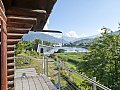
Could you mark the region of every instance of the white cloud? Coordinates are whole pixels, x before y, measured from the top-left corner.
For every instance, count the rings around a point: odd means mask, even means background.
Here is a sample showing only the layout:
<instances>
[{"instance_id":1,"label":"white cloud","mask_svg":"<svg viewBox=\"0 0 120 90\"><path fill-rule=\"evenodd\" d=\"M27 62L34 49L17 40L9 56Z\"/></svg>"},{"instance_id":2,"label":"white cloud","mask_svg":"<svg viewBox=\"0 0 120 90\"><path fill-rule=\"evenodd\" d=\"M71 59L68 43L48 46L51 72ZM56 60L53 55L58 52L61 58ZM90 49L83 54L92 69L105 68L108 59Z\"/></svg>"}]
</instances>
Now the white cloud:
<instances>
[{"instance_id":1,"label":"white cloud","mask_svg":"<svg viewBox=\"0 0 120 90\"><path fill-rule=\"evenodd\" d=\"M82 34L78 37L87 37L87 35L83 34Z\"/></svg>"},{"instance_id":2,"label":"white cloud","mask_svg":"<svg viewBox=\"0 0 120 90\"><path fill-rule=\"evenodd\" d=\"M62 38L62 34L53 34L53 36L58 38Z\"/></svg>"},{"instance_id":3,"label":"white cloud","mask_svg":"<svg viewBox=\"0 0 120 90\"><path fill-rule=\"evenodd\" d=\"M82 33L79 37L78 34L74 31L70 31L64 34L68 37L78 38L81 37L85 37L87 35L83 34ZM63 36L60 34L51 33L47 32L43 32L46 34L59 38L60 38ZM49 23L49 19L48 18L47 22L44 27L43 30L49 30L51 28L48 27L50 22Z\"/></svg>"},{"instance_id":4,"label":"white cloud","mask_svg":"<svg viewBox=\"0 0 120 90\"><path fill-rule=\"evenodd\" d=\"M78 38L79 37L75 31L68 31L70 32L66 33L66 36L69 37Z\"/></svg>"}]
</instances>

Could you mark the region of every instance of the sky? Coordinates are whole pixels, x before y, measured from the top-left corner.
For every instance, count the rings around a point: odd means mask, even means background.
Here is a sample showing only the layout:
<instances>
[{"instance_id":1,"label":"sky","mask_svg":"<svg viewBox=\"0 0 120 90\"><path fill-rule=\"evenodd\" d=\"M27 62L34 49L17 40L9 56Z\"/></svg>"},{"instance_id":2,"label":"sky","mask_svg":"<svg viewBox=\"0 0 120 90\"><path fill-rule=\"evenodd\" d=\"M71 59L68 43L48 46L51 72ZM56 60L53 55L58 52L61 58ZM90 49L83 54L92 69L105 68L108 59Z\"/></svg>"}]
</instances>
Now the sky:
<instances>
[{"instance_id":1,"label":"sky","mask_svg":"<svg viewBox=\"0 0 120 90\"><path fill-rule=\"evenodd\" d=\"M118 28L118 24L120 21L120 0L57 0L57 2L54 7L46 25L45 25L44 29L48 29L59 30L63 32L63 35L70 37L74 37L77 38L90 36L100 34L101 30L102 27L104 26L111 29L111 30L116 31ZM60 37L60 35L56 34L54 34L55 36Z\"/></svg>"}]
</instances>

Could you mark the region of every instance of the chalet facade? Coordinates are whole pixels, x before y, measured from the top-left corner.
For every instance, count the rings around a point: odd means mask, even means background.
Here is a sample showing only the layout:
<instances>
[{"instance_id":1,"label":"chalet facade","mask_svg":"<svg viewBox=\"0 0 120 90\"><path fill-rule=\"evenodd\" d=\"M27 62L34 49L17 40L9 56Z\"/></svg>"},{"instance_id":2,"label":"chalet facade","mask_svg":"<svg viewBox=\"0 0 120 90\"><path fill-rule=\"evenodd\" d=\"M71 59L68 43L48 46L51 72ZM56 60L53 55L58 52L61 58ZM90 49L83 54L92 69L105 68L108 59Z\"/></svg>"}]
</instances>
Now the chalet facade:
<instances>
[{"instance_id":1,"label":"chalet facade","mask_svg":"<svg viewBox=\"0 0 120 90\"><path fill-rule=\"evenodd\" d=\"M38 31L42 32L43 30L44 25L45 25L48 18L52 10L54 5L56 2L56 0L0 0L0 36L1 37L0 44L1 55L0 64L0 90L14 90L14 54L14 45L18 43L21 40L22 36L30 31L35 31L40 32Z\"/></svg>"}]
</instances>

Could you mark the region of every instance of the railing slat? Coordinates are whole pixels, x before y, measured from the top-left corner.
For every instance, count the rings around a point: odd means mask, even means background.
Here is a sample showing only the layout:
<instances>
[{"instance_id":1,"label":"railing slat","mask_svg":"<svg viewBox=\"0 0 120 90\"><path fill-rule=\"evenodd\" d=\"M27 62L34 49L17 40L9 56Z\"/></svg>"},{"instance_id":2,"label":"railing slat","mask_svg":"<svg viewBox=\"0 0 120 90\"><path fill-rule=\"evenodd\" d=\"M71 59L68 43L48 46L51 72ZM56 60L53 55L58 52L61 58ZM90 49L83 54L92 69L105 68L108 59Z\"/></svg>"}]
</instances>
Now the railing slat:
<instances>
[{"instance_id":1,"label":"railing slat","mask_svg":"<svg viewBox=\"0 0 120 90\"><path fill-rule=\"evenodd\" d=\"M91 83L99 87L104 90L111 90L111 89L101 84L90 78L89 78L86 76L82 74L81 74L78 72L74 70L69 68L69 67L62 63L60 63L56 61L53 60L54 62L62 67L63 67L67 70L71 71L72 72L85 79Z\"/></svg>"}]
</instances>

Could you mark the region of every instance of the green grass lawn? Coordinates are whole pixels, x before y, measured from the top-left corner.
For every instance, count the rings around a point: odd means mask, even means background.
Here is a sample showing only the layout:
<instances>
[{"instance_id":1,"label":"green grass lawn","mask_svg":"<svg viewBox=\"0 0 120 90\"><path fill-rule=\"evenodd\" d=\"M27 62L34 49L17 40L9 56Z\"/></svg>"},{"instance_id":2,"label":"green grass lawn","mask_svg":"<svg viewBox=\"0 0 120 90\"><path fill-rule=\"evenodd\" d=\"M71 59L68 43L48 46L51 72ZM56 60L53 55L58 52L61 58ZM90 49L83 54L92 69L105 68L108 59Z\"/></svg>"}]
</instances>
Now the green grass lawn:
<instances>
[{"instance_id":1,"label":"green grass lawn","mask_svg":"<svg viewBox=\"0 0 120 90\"><path fill-rule=\"evenodd\" d=\"M27 58L29 57L25 57L21 59L16 59L16 64L15 62L16 66L17 69L32 68L35 68L38 74L40 74L42 71L41 67L42 69L42 63L37 61L37 60L33 58L34 59ZM28 62L28 64L25 64L25 62Z\"/></svg>"},{"instance_id":2,"label":"green grass lawn","mask_svg":"<svg viewBox=\"0 0 120 90\"><path fill-rule=\"evenodd\" d=\"M79 62L83 61L83 59L82 59L84 55L84 53L58 53L57 52L56 57L59 59L57 60L64 61L65 64L72 69L76 70L77 66ZM88 82L79 76L74 73L71 72L68 72L64 75L68 77L70 81L75 83L79 88L81 90L92 90L92 86L91 88L92 85ZM70 75L67 74L69 73Z\"/></svg>"},{"instance_id":3,"label":"green grass lawn","mask_svg":"<svg viewBox=\"0 0 120 90\"><path fill-rule=\"evenodd\" d=\"M58 58L58 60L64 61L66 65L67 65L71 68L77 69L76 68L77 64L82 61L84 60L82 59L84 54L85 53L57 53L56 55Z\"/></svg>"}]
</instances>

